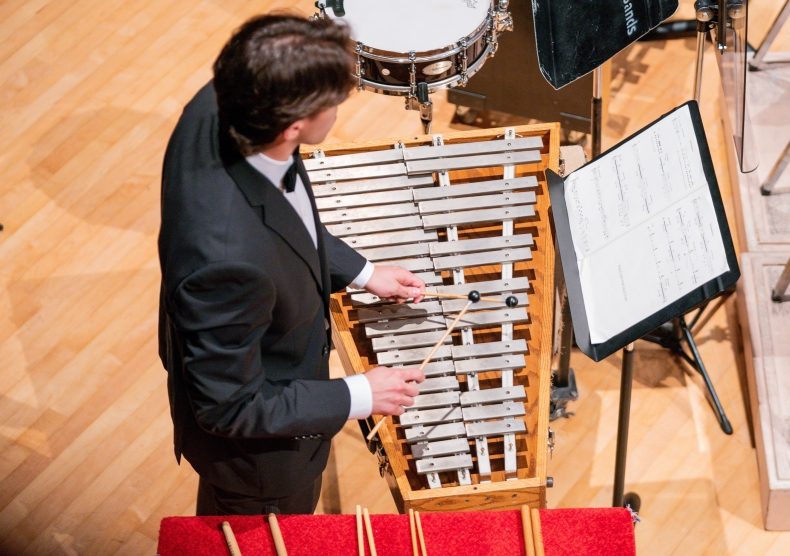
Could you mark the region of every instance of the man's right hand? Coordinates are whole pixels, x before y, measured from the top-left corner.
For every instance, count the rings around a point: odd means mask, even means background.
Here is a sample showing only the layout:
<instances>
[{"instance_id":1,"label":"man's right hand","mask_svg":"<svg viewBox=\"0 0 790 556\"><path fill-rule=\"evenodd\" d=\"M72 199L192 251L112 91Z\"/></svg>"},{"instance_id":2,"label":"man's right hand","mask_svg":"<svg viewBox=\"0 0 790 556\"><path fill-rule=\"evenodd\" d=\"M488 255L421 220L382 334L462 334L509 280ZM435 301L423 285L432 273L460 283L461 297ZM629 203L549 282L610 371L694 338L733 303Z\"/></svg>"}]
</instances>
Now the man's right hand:
<instances>
[{"instance_id":1,"label":"man's right hand","mask_svg":"<svg viewBox=\"0 0 790 556\"><path fill-rule=\"evenodd\" d=\"M415 384L411 384L410 380L420 384L425 378L423 372L416 368L400 368L376 367L364 373L370 384L373 398L372 415L400 415L404 413L404 408L414 405L414 396L419 395L419 390Z\"/></svg>"}]
</instances>

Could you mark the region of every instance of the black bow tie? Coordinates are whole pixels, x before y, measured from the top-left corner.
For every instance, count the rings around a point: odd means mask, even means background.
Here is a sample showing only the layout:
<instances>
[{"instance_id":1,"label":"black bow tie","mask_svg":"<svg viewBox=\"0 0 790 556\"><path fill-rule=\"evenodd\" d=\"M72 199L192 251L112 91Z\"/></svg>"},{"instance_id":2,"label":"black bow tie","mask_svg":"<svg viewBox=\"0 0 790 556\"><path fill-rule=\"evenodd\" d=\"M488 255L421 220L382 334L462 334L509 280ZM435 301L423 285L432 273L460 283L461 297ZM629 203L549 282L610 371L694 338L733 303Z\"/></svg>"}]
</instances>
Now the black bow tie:
<instances>
[{"instance_id":1,"label":"black bow tie","mask_svg":"<svg viewBox=\"0 0 790 556\"><path fill-rule=\"evenodd\" d=\"M289 193L294 191L296 183L297 174L297 170L295 160L288 169L283 177L281 184L284 191Z\"/></svg>"}]
</instances>

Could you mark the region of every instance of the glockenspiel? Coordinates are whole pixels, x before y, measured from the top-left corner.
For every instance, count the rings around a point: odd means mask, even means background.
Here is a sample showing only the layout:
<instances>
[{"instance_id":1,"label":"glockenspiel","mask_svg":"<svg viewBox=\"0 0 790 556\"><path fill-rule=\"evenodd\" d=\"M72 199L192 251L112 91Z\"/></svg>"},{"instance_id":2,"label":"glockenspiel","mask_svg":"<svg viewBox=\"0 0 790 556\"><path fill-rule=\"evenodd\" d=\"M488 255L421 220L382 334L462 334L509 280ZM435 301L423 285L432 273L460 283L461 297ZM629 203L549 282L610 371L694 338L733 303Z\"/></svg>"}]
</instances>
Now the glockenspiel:
<instances>
[{"instance_id":1,"label":"glockenspiel","mask_svg":"<svg viewBox=\"0 0 790 556\"><path fill-rule=\"evenodd\" d=\"M471 307L425 368L426 379L412 407L380 429L379 463L400 511L450 511L487 509L522 506L545 507L546 465L549 447L548 416L552 346L554 250L548 215L549 204L544 171L558 168L559 124L545 124L350 144L333 144L301 149L321 219L329 230L374 263L404 266L425 280L427 291L465 295L473 289L502 301L480 301ZM418 366L467 302L462 299L427 298L420 303L390 304L368 293L350 289L331 297L333 339L346 373L361 373L375 366ZM504 299L513 294L519 303L509 308Z\"/></svg>"}]
</instances>

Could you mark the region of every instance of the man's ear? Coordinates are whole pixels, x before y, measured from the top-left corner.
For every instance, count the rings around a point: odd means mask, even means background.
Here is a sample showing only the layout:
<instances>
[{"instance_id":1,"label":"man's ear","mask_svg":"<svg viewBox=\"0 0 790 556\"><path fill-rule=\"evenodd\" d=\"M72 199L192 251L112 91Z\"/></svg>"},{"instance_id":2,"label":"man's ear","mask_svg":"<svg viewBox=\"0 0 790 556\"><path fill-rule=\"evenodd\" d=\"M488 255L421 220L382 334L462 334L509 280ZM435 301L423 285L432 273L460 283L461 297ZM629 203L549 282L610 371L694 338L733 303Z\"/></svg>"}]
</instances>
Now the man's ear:
<instances>
[{"instance_id":1,"label":"man's ear","mask_svg":"<svg viewBox=\"0 0 790 556\"><path fill-rule=\"evenodd\" d=\"M298 120L292 124L282 132L283 139L287 141L293 141L297 140L301 133L304 126L305 121L303 118L302 120Z\"/></svg>"}]
</instances>

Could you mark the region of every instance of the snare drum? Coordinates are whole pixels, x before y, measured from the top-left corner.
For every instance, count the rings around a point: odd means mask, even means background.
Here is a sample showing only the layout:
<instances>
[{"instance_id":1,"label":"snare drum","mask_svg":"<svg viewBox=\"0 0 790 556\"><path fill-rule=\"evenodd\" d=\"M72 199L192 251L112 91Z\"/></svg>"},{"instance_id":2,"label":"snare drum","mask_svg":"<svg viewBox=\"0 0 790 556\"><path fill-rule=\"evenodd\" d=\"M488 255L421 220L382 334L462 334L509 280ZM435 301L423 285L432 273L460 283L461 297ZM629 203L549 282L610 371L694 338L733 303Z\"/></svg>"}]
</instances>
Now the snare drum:
<instances>
[{"instance_id":1,"label":"snare drum","mask_svg":"<svg viewBox=\"0 0 790 556\"><path fill-rule=\"evenodd\" d=\"M391 95L416 96L417 84L425 82L430 93L458 85L465 85L468 79L478 71L488 56L496 50L497 32L501 30L504 11L494 12L491 0L350 0L344 0L345 17L340 18L350 26L352 37L356 40L357 68L360 89Z\"/></svg>"}]
</instances>

